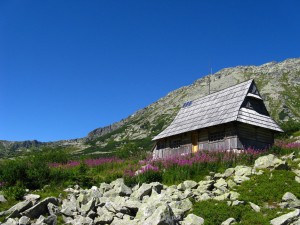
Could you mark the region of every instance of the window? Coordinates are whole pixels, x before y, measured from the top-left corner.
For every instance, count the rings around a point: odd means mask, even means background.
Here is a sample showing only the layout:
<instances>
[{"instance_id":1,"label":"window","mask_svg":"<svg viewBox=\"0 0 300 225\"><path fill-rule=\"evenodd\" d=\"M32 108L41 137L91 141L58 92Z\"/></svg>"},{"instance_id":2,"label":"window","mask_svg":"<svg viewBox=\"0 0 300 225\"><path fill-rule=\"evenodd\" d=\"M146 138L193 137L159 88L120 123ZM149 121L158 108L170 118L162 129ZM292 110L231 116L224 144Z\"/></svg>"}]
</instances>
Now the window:
<instances>
[{"instance_id":1,"label":"window","mask_svg":"<svg viewBox=\"0 0 300 225\"><path fill-rule=\"evenodd\" d=\"M253 109L253 107L251 103L250 102L249 100L246 104L246 108Z\"/></svg>"},{"instance_id":2,"label":"window","mask_svg":"<svg viewBox=\"0 0 300 225\"><path fill-rule=\"evenodd\" d=\"M166 142L164 141L160 141L157 143L157 147L158 151L159 149L163 149L166 148Z\"/></svg>"},{"instance_id":3,"label":"window","mask_svg":"<svg viewBox=\"0 0 300 225\"><path fill-rule=\"evenodd\" d=\"M225 132L215 132L217 133L213 133L209 134L209 141L211 142L216 141L223 140L225 136Z\"/></svg>"},{"instance_id":4,"label":"window","mask_svg":"<svg viewBox=\"0 0 300 225\"><path fill-rule=\"evenodd\" d=\"M173 140L171 143L170 147L173 148L177 148L181 146L181 140Z\"/></svg>"}]
</instances>

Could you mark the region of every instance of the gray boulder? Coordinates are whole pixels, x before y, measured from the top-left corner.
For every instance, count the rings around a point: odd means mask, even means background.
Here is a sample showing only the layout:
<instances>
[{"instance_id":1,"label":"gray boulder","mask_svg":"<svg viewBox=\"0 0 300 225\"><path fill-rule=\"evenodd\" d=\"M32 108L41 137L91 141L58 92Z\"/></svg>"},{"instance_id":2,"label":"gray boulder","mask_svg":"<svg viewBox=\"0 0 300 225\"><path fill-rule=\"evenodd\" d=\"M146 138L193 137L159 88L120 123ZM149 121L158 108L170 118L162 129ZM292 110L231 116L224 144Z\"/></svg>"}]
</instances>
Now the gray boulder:
<instances>
[{"instance_id":1,"label":"gray boulder","mask_svg":"<svg viewBox=\"0 0 300 225\"><path fill-rule=\"evenodd\" d=\"M187 180L183 182L184 187L185 185L185 190L188 189L192 189L197 188L198 184L198 183L192 180Z\"/></svg>"},{"instance_id":2,"label":"gray boulder","mask_svg":"<svg viewBox=\"0 0 300 225\"><path fill-rule=\"evenodd\" d=\"M246 176L235 176L234 175L233 180L236 184L240 184L244 182L245 181L250 180L250 178Z\"/></svg>"},{"instance_id":3,"label":"gray boulder","mask_svg":"<svg viewBox=\"0 0 300 225\"><path fill-rule=\"evenodd\" d=\"M19 217L21 212L22 212L28 209L33 206L33 203L30 201L24 201L20 202L15 205L6 211L2 212L2 215L6 215L11 214L8 217L8 218L12 218Z\"/></svg>"},{"instance_id":4,"label":"gray boulder","mask_svg":"<svg viewBox=\"0 0 300 225\"><path fill-rule=\"evenodd\" d=\"M5 199L4 195L0 195L0 203L2 203L7 202L6 197Z\"/></svg>"},{"instance_id":5,"label":"gray boulder","mask_svg":"<svg viewBox=\"0 0 300 225\"><path fill-rule=\"evenodd\" d=\"M161 183L157 182L153 182L149 184L151 185L153 190L154 190L158 193L162 193L161 192L163 189L163 185Z\"/></svg>"},{"instance_id":6,"label":"gray boulder","mask_svg":"<svg viewBox=\"0 0 300 225\"><path fill-rule=\"evenodd\" d=\"M83 205L81 205L80 211L84 216L88 214L88 212L94 209L96 201L95 198L92 198L90 201Z\"/></svg>"},{"instance_id":7,"label":"gray boulder","mask_svg":"<svg viewBox=\"0 0 300 225\"><path fill-rule=\"evenodd\" d=\"M122 184L114 186L114 189L117 194L121 196L130 196L132 194L132 190L127 186L123 183Z\"/></svg>"},{"instance_id":8,"label":"gray boulder","mask_svg":"<svg viewBox=\"0 0 300 225\"><path fill-rule=\"evenodd\" d=\"M149 195L147 196L151 195L152 190L152 186L149 184L143 183L141 187L136 191L132 193L132 196L140 200L142 200L143 197Z\"/></svg>"},{"instance_id":9,"label":"gray boulder","mask_svg":"<svg viewBox=\"0 0 300 225\"><path fill-rule=\"evenodd\" d=\"M103 193L108 191L112 189L112 186L109 184L105 183L101 183L99 189L100 193L102 193L103 195Z\"/></svg>"},{"instance_id":10,"label":"gray boulder","mask_svg":"<svg viewBox=\"0 0 300 225\"><path fill-rule=\"evenodd\" d=\"M65 199L66 200L63 200L61 213L65 216L70 217L74 216L74 214L77 210L76 204L76 200L75 197L73 197L69 200Z\"/></svg>"},{"instance_id":11,"label":"gray boulder","mask_svg":"<svg viewBox=\"0 0 300 225\"><path fill-rule=\"evenodd\" d=\"M36 201L40 200L40 195L34 194L28 194L24 196L23 199L25 200L32 201L36 202Z\"/></svg>"},{"instance_id":12,"label":"gray boulder","mask_svg":"<svg viewBox=\"0 0 300 225\"><path fill-rule=\"evenodd\" d=\"M175 225L174 214L172 210L168 204L166 203L157 208L152 215L145 220L142 224L147 225L155 225L162 224Z\"/></svg>"},{"instance_id":13,"label":"gray boulder","mask_svg":"<svg viewBox=\"0 0 300 225\"><path fill-rule=\"evenodd\" d=\"M250 176L252 172L252 168L247 166L236 166L235 169L235 175L238 176Z\"/></svg>"},{"instance_id":14,"label":"gray boulder","mask_svg":"<svg viewBox=\"0 0 300 225\"><path fill-rule=\"evenodd\" d=\"M274 169L287 169L288 167L286 162L278 158L274 155L272 154L268 154L270 155L259 157L259 158L255 160L254 168L257 169L267 169L265 168Z\"/></svg>"},{"instance_id":15,"label":"gray boulder","mask_svg":"<svg viewBox=\"0 0 300 225\"><path fill-rule=\"evenodd\" d=\"M15 220L11 218L8 218L5 223L1 224L4 225L18 225L18 222Z\"/></svg>"},{"instance_id":16,"label":"gray boulder","mask_svg":"<svg viewBox=\"0 0 300 225\"><path fill-rule=\"evenodd\" d=\"M293 194L289 192L287 192L283 195L282 199L283 201L280 205L284 208L300 208L300 200Z\"/></svg>"},{"instance_id":17,"label":"gray boulder","mask_svg":"<svg viewBox=\"0 0 300 225\"><path fill-rule=\"evenodd\" d=\"M52 203L50 201L50 204L49 202L47 206L49 214L52 215L59 215L60 213L60 208Z\"/></svg>"},{"instance_id":18,"label":"gray boulder","mask_svg":"<svg viewBox=\"0 0 300 225\"><path fill-rule=\"evenodd\" d=\"M260 207L257 205L251 202L249 202L250 205L252 209L256 212L260 212Z\"/></svg>"},{"instance_id":19,"label":"gray boulder","mask_svg":"<svg viewBox=\"0 0 300 225\"><path fill-rule=\"evenodd\" d=\"M113 221L114 217L114 214L110 212L107 212L105 213L99 217L95 218L94 220L94 224L96 225L105 224L109 224Z\"/></svg>"},{"instance_id":20,"label":"gray boulder","mask_svg":"<svg viewBox=\"0 0 300 225\"><path fill-rule=\"evenodd\" d=\"M300 210L299 209L295 209L297 210L291 212L278 217L271 220L270 223L273 225L283 225L290 224L295 221L299 219L300 214Z\"/></svg>"},{"instance_id":21,"label":"gray boulder","mask_svg":"<svg viewBox=\"0 0 300 225\"><path fill-rule=\"evenodd\" d=\"M236 222L237 221L233 218L228 218L228 219L221 223L221 225L230 225Z\"/></svg>"},{"instance_id":22,"label":"gray boulder","mask_svg":"<svg viewBox=\"0 0 300 225\"><path fill-rule=\"evenodd\" d=\"M19 225L26 225L30 224L30 218L25 216L22 216L19 220Z\"/></svg>"},{"instance_id":23,"label":"gray boulder","mask_svg":"<svg viewBox=\"0 0 300 225\"><path fill-rule=\"evenodd\" d=\"M213 180L209 180L207 181L200 181L198 184L198 186L196 190L200 192L200 193L204 193L208 191L211 191L213 188L214 181Z\"/></svg>"},{"instance_id":24,"label":"gray boulder","mask_svg":"<svg viewBox=\"0 0 300 225\"><path fill-rule=\"evenodd\" d=\"M45 199L33 206L22 213L20 214L26 216L30 218L37 218L41 215L48 213L48 209L47 205L50 203L55 204L53 205L58 205L58 199L54 197L49 197Z\"/></svg>"},{"instance_id":25,"label":"gray boulder","mask_svg":"<svg viewBox=\"0 0 300 225\"><path fill-rule=\"evenodd\" d=\"M52 215L48 216L48 217L44 219L44 223L48 225L56 225L57 223L57 216L55 215Z\"/></svg>"},{"instance_id":26,"label":"gray boulder","mask_svg":"<svg viewBox=\"0 0 300 225\"><path fill-rule=\"evenodd\" d=\"M200 225L204 224L204 219L200 217L193 214L190 214L186 217L185 217L181 224L184 225Z\"/></svg>"}]
</instances>

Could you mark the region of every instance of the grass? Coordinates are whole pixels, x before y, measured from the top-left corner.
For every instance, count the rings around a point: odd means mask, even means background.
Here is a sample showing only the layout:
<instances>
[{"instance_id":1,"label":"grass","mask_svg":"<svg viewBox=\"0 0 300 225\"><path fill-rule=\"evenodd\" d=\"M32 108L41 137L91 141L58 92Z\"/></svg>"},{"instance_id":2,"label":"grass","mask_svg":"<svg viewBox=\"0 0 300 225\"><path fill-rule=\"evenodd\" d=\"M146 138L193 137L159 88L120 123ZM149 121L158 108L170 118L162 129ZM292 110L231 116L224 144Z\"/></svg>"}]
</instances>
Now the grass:
<instances>
[{"instance_id":1,"label":"grass","mask_svg":"<svg viewBox=\"0 0 300 225\"><path fill-rule=\"evenodd\" d=\"M195 203L193 207L192 213L201 217L204 218L204 225L213 225L220 224L224 221L231 217L236 219L239 224L248 225L269 225L270 223L269 221L278 216L280 216L276 213L281 213L281 214L289 212L288 210L276 209L263 209L258 213L253 211L249 204L242 205L236 206L228 206L226 201L207 200L209 201L204 201Z\"/></svg>"},{"instance_id":2,"label":"grass","mask_svg":"<svg viewBox=\"0 0 300 225\"><path fill-rule=\"evenodd\" d=\"M280 202L283 195L287 192L292 192L296 197L300 198L300 191L299 184L295 180L295 175L292 171L282 170L275 170L271 172L269 171L264 171L264 174L257 176L253 176L250 181L245 181L241 186L237 188L237 192L241 194L239 200L250 201L256 204L261 205L267 203L271 205L275 205Z\"/></svg>"}]
</instances>

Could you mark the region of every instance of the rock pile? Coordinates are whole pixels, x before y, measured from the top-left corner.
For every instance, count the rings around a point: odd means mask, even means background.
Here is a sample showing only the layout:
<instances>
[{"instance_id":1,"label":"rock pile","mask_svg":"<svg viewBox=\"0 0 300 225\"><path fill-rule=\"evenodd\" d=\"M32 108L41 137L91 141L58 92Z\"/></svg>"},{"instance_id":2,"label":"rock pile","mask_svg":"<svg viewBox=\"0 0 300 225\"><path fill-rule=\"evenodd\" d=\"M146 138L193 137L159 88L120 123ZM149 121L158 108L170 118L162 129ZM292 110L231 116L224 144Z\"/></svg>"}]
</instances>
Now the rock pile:
<instances>
[{"instance_id":1,"label":"rock pile","mask_svg":"<svg viewBox=\"0 0 300 225\"><path fill-rule=\"evenodd\" d=\"M61 216L65 224L82 225L99 225L103 224L120 225L124 224L137 225L175 224L188 225L198 225L204 223L204 219L193 214L188 214L193 206L191 199L194 201L204 201L210 199L226 201L229 206L234 206L247 203L238 200L240 194L232 190L232 188L250 179L249 177L254 174L259 175L264 172L260 170L256 168L271 168L275 169L286 163L272 155L260 157L255 163L254 168L246 166L238 166L228 169L223 173L212 173L203 180L199 182L188 180L178 185L166 186L156 182L129 187L125 184L123 179L118 179L110 183L101 183L98 187L94 186L89 189L81 189L78 185L65 189L68 195L66 199L59 199L52 197L39 201L39 196L33 195L26 197L24 201L17 204L6 211L0 213L0 216L7 216L4 225L11 225L18 224L53 225L57 224L57 217ZM293 212L281 216L270 221L272 225L289 224L300 224L299 214L300 202L294 194L287 192L282 198L281 207L293 209ZM226 225L232 224L236 221L235 218L229 218L221 224ZM254 212L260 212L260 207L250 202L249 203ZM274 159L272 164L270 158Z\"/></svg>"}]
</instances>

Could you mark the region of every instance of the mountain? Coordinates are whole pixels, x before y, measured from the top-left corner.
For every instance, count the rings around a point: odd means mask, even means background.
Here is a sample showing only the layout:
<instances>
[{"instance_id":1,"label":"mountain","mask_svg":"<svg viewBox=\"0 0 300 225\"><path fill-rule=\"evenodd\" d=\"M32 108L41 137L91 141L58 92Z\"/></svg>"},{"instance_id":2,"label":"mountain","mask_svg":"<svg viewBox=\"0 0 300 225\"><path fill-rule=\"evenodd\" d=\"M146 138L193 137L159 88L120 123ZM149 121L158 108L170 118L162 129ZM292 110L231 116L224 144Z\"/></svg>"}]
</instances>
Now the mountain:
<instances>
[{"instance_id":1,"label":"mountain","mask_svg":"<svg viewBox=\"0 0 300 225\"><path fill-rule=\"evenodd\" d=\"M111 125L93 130L85 138L48 143L42 143L42 145L59 146L72 146L76 148L78 154L86 153L84 154L99 152L109 152L129 142L134 142L139 148L150 149L153 144L150 140L169 124L173 120L183 103L202 97L208 94L208 78L210 78L210 91L212 93L250 79L254 79L265 102L268 110L273 118L279 123L289 120L300 120L300 57L283 61L278 63L274 62L267 63L260 66L240 66L223 69L211 75L205 76L197 80L192 84L178 89L171 92L157 101L142 109L125 119ZM0 142L0 151L7 148L2 146L8 146Z\"/></svg>"}]
</instances>

